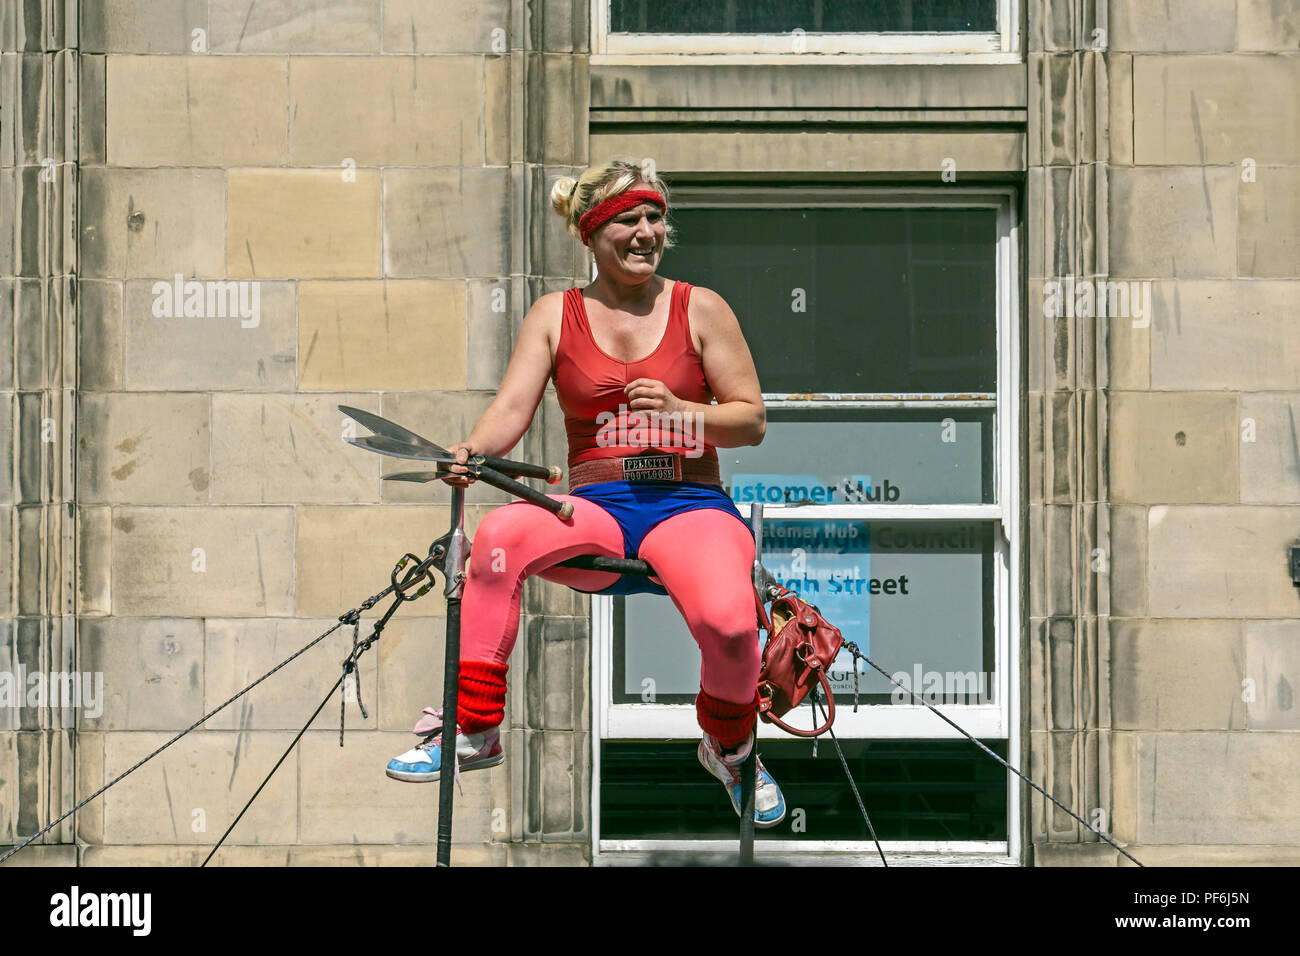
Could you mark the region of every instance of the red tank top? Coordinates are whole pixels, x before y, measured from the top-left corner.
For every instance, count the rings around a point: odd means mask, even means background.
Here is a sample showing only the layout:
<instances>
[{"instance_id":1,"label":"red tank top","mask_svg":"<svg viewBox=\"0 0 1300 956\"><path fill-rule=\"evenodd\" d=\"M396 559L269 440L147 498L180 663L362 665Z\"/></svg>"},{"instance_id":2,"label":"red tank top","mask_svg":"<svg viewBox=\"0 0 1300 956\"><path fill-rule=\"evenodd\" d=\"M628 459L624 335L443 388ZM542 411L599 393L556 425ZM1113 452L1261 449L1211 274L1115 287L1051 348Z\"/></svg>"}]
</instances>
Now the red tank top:
<instances>
[{"instance_id":1,"label":"red tank top","mask_svg":"<svg viewBox=\"0 0 1300 956\"><path fill-rule=\"evenodd\" d=\"M688 421L683 432L675 423L661 420L651 429L639 409L628 411L625 386L639 377L660 380L678 399L708 405L713 398L700 357L691 339L687 310L691 285L677 280L672 287L667 328L656 350L636 362L625 362L609 356L597 346L589 324L582 290L575 287L564 292L562 329L552 372L559 404L564 414L569 447L568 466L601 458L660 453L691 453L702 460L718 458L713 445L701 444L699 434Z\"/></svg>"}]
</instances>

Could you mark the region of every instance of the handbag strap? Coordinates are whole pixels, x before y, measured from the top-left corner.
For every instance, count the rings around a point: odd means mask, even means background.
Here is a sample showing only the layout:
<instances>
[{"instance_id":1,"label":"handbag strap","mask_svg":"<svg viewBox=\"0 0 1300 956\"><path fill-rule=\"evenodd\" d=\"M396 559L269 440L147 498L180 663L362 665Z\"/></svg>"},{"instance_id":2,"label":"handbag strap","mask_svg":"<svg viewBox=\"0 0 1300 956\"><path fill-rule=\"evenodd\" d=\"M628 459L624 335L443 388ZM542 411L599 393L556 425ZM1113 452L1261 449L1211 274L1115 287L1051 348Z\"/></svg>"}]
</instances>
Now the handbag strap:
<instances>
[{"instance_id":1,"label":"handbag strap","mask_svg":"<svg viewBox=\"0 0 1300 956\"><path fill-rule=\"evenodd\" d=\"M786 732L799 737L809 738L816 737L828 731L834 721L835 713L835 704L833 694L824 670L818 663L814 662L820 685L827 698L828 711L825 723L821 727L811 730L803 730L792 727L769 711L764 710L760 701L760 712L764 718Z\"/></svg>"}]
</instances>

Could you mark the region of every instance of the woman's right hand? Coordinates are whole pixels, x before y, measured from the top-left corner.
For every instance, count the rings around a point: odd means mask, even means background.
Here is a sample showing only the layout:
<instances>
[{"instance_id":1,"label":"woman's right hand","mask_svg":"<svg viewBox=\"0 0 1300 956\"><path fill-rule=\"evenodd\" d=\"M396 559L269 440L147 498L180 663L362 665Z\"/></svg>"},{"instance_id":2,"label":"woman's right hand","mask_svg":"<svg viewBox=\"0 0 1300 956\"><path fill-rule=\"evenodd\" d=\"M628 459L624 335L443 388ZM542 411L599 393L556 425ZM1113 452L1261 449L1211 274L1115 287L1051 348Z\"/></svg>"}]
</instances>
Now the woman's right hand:
<instances>
[{"instance_id":1,"label":"woman's right hand","mask_svg":"<svg viewBox=\"0 0 1300 956\"><path fill-rule=\"evenodd\" d=\"M456 457L458 464L445 466L453 472L461 476L468 475L468 469L464 466L473 452L471 444L467 441L450 446L447 450ZM441 479L447 483L455 486L466 487L471 483L472 479L467 477L454 477L449 475Z\"/></svg>"}]
</instances>

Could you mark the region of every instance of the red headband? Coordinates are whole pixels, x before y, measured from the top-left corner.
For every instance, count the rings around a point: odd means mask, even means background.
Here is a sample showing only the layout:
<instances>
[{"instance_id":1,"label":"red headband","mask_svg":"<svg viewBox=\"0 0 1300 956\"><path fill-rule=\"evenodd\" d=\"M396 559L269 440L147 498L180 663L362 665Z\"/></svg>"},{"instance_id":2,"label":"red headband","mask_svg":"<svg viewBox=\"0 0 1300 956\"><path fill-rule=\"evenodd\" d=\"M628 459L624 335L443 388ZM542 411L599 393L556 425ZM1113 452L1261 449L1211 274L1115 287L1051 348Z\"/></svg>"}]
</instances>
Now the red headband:
<instances>
[{"instance_id":1,"label":"red headband","mask_svg":"<svg viewBox=\"0 0 1300 956\"><path fill-rule=\"evenodd\" d=\"M624 191L600 203L580 218L579 227L583 243L587 245L591 234L612 218L629 209L646 202L657 205L666 212L666 201L658 191L651 189L637 189Z\"/></svg>"}]
</instances>

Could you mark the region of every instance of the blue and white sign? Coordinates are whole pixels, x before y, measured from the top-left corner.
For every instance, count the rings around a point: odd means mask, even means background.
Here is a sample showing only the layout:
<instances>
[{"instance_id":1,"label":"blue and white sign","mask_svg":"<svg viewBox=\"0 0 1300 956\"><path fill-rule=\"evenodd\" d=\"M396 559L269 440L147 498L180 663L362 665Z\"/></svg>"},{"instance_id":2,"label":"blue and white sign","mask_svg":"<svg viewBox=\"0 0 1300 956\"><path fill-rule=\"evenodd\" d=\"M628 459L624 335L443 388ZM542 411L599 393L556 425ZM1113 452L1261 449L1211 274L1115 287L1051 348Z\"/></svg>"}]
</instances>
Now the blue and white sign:
<instances>
[{"instance_id":1,"label":"blue and white sign","mask_svg":"<svg viewBox=\"0 0 1300 956\"><path fill-rule=\"evenodd\" d=\"M791 504L807 503L818 504L843 504L887 502L892 503L898 501L901 493L899 487L886 478L878 489L869 474L850 474L829 483L824 478L811 474L737 473L730 477L729 494L738 503Z\"/></svg>"},{"instance_id":2,"label":"blue and white sign","mask_svg":"<svg viewBox=\"0 0 1300 956\"><path fill-rule=\"evenodd\" d=\"M762 562L780 584L819 609L825 619L891 674L903 673L920 692L938 684L948 696L979 691L985 698L995 684L985 661L985 625L990 575L985 566L994 543L988 522L768 519L763 523ZM675 606L663 597L636 595L626 598L624 628L621 688L631 699L646 702L646 688L652 686L657 700L668 694L689 699L699 687L699 651ZM852 654L844 651L828 671L832 689L851 703L854 681ZM867 665L858 663L858 684L863 695L890 695L896 688Z\"/></svg>"},{"instance_id":3,"label":"blue and white sign","mask_svg":"<svg viewBox=\"0 0 1300 956\"><path fill-rule=\"evenodd\" d=\"M781 421L773 413L762 445L717 449L722 480L736 503L792 504L803 501L813 504L888 504L969 503L992 501L992 418L972 420L954 418L941 408L928 420L817 421Z\"/></svg>"},{"instance_id":4,"label":"blue and white sign","mask_svg":"<svg viewBox=\"0 0 1300 956\"><path fill-rule=\"evenodd\" d=\"M864 654L869 653L871 595L885 592L896 593L900 586L896 580L882 581L872 578L870 526L866 521L771 521L764 524L763 562L779 583L819 610L825 619L841 630L844 640L856 643ZM835 663L834 670L848 670L852 665L852 655L843 651Z\"/></svg>"}]
</instances>

